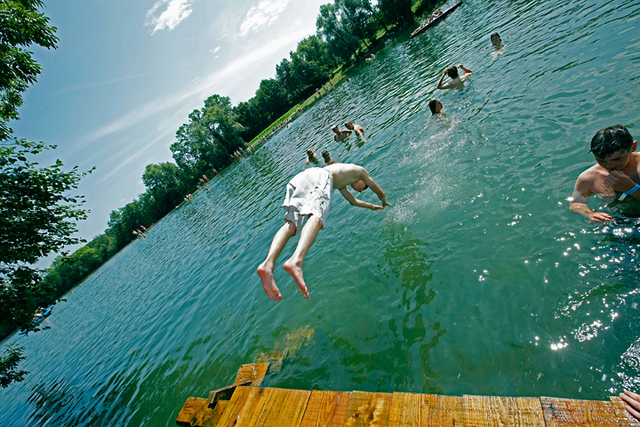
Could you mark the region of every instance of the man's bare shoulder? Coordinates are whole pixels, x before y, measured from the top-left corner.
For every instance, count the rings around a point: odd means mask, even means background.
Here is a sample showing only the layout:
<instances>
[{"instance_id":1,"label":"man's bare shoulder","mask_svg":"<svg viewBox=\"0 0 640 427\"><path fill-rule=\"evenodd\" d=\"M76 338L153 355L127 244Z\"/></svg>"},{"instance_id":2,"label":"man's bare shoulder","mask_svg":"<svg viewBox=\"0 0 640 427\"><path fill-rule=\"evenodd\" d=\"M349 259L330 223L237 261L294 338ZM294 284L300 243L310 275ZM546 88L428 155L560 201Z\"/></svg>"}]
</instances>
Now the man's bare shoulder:
<instances>
[{"instance_id":1,"label":"man's bare shoulder","mask_svg":"<svg viewBox=\"0 0 640 427\"><path fill-rule=\"evenodd\" d=\"M579 176L578 180L590 180L599 179L608 175L608 171L598 164L595 164L581 173Z\"/></svg>"},{"instance_id":2,"label":"man's bare shoulder","mask_svg":"<svg viewBox=\"0 0 640 427\"><path fill-rule=\"evenodd\" d=\"M360 172L360 170L365 170L362 167L354 164L340 163L335 163L328 165L325 169L329 170L333 174L342 174L347 173Z\"/></svg>"},{"instance_id":3,"label":"man's bare shoulder","mask_svg":"<svg viewBox=\"0 0 640 427\"><path fill-rule=\"evenodd\" d=\"M339 189L344 188L363 178L367 171L362 167L354 164L336 163L324 167L334 176L334 188Z\"/></svg>"},{"instance_id":4,"label":"man's bare shoulder","mask_svg":"<svg viewBox=\"0 0 640 427\"><path fill-rule=\"evenodd\" d=\"M581 173L576 181L575 190L579 191L582 195L587 196L591 194L603 193L605 189L605 184L604 183L609 173L607 170L598 164L595 164Z\"/></svg>"}]
</instances>

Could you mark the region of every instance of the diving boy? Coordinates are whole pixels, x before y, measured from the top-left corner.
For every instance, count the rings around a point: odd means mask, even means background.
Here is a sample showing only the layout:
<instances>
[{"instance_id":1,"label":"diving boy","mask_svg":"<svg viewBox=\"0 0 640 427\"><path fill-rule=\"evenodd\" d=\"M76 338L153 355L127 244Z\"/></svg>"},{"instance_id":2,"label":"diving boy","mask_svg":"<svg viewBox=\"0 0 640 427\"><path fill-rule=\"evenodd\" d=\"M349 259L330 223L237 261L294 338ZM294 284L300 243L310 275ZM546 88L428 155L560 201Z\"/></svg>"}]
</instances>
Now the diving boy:
<instances>
[{"instance_id":1,"label":"diving boy","mask_svg":"<svg viewBox=\"0 0 640 427\"><path fill-rule=\"evenodd\" d=\"M310 168L298 174L288 183L283 207L286 212L284 219L285 223L278 231L273 239L265 261L259 265L257 272L260 277L265 293L274 301L280 301L282 297L274 279L273 271L275 262L288 240L301 230L299 242L293 255L284 264L284 268L296 281L299 291L309 300L309 293L303 277L302 266L303 260L320 230L325 226L329 211L333 189L338 189L342 195L351 205L371 209L376 211L392 205L387 202L386 196L364 168L358 165L337 163L321 168ZM358 200L346 187L350 185L355 191L360 192L370 187L382 202L379 206Z\"/></svg>"},{"instance_id":2,"label":"diving boy","mask_svg":"<svg viewBox=\"0 0 640 427\"><path fill-rule=\"evenodd\" d=\"M640 154L635 152L637 145L626 128L620 124L599 130L591 140L591 150L597 163L579 175L571 198L570 209L594 221L606 221L611 219L611 215L604 212L593 212L588 205L589 196L596 193L600 198L613 202L622 202L626 198L640 200ZM640 216L640 208L632 205L630 210L625 208L625 214L631 214L631 216ZM628 201L624 203L630 205Z\"/></svg>"}]
</instances>

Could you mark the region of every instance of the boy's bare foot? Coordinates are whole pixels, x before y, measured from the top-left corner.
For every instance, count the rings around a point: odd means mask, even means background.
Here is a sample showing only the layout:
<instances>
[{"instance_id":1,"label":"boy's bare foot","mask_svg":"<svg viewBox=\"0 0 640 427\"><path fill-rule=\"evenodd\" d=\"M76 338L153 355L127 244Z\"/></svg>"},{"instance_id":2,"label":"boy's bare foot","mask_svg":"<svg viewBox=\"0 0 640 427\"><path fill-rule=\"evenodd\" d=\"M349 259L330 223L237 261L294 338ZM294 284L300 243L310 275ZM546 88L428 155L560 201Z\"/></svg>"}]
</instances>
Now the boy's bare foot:
<instances>
[{"instance_id":1,"label":"boy's bare foot","mask_svg":"<svg viewBox=\"0 0 640 427\"><path fill-rule=\"evenodd\" d=\"M307 300L309 297L309 293L306 285L303 278L302 265L301 263L299 264L289 259L284 264L284 268L288 273L292 275L296 282L298 287L299 292L303 294Z\"/></svg>"},{"instance_id":2,"label":"boy's bare foot","mask_svg":"<svg viewBox=\"0 0 640 427\"><path fill-rule=\"evenodd\" d=\"M281 294L275 282L273 274L273 270L266 267L264 263L262 263L257 270L258 275L260 276L265 293L274 301L280 301L282 298Z\"/></svg>"}]
</instances>

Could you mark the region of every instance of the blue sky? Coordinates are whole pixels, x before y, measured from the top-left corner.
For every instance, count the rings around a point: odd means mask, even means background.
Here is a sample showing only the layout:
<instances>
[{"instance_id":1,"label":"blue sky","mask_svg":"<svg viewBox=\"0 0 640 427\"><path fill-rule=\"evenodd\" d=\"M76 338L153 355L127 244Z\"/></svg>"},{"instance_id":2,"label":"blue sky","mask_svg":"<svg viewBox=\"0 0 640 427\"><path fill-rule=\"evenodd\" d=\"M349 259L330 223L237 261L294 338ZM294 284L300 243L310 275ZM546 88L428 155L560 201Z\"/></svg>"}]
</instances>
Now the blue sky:
<instances>
[{"instance_id":1,"label":"blue sky","mask_svg":"<svg viewBox=\"0 0 640 427\"><path fill-rule=\"evenodd\" d=\"M204 99L213 94L229 96L234 105L253 97L262 79L275 77L275 66L295 48L300 40L314 33L319 6L329 0L146 0L124 1L51 0L45 2L44 13L50 17L60 39L57 50L33 49L36 59L44 69L37 83L26 92L19 120L11 123L16 137L58 145L47 160L61 159L68 169L76 165L82 170L97 169L83 180L78 193L85 195L91 213L88 220L79 224L80 236L89 239L104 231L111 211L128 203L145 190L141 177L147 164L172 160L169 148L180 125L187 122L190 111L202 107ZM41 157L40 164L48 163Z\"/></svg>"}]
</instances>

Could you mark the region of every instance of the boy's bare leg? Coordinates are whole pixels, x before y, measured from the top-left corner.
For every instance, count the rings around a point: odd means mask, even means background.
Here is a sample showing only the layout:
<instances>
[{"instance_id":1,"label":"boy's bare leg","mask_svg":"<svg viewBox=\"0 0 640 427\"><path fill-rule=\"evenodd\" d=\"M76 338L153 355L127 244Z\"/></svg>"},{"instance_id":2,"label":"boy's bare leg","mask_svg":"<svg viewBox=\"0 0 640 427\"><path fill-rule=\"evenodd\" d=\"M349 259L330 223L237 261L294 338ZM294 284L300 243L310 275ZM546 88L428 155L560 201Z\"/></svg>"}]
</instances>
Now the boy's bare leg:
<instances>
[{"instance_id":1,"label":"boy's bare leg","mask_svg":"<svg viewBox=\"0 0 640 427\"><path fill-rule=\"evenodd\" d=\"M276 285L273 274L274 264L277 258L287 242L296 232L296 227L292 222L287 220L285 224L280 228L274 237L269 250L267 257L264 262L259 265L257 272L261 279L265 293L274 301L278 301L282 299L281 293Z\"/></svg>"},{"instance_id":2,"label":"boy's bare leg","mask_svg":"<svg viewBox=\"0 0 640 427\"><path fill-rule=\"evenodd\" d=\"M321 219L316 216L311 215L302 230L298 244L294 253L289 260L284 263L284 269L293 276L297 284L299 292L303 294L309 300L309 293L303 278L302 265L304 258L315 239L318 233L323 227Z\"/></svg>"}]
</instances>

